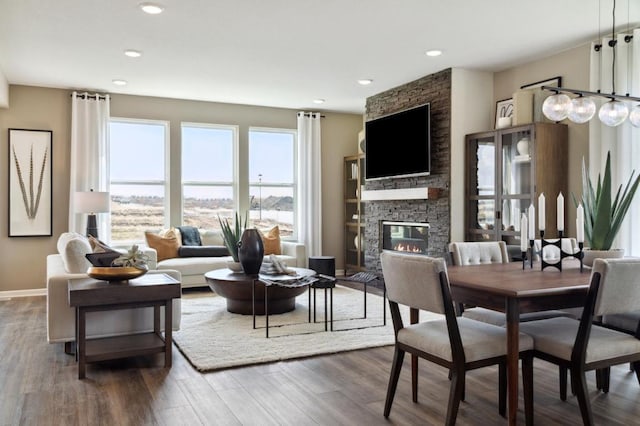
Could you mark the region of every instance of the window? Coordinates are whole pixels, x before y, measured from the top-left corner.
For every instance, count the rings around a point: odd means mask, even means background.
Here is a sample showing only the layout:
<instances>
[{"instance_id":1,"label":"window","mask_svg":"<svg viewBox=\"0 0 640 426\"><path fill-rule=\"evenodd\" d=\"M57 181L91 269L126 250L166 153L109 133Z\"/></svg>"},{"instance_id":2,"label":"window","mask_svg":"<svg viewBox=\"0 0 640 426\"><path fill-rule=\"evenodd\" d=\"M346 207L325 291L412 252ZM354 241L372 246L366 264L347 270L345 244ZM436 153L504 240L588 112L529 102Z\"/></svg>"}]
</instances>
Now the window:
<instances>
[{"instance_id":1,"label":"window","mask_svg":"<svg viewBox=\"0 0 640 426\"><path fill-rule=\"evenodd\" d=\"M253 224L260 229L269 229L275 225L279 226L281 236L290 239L295 239L297 235L295 226L297 169L296 154L296 130L254 128L249 130L249 177L250 217Z\"/></svg>"},{"instance_id":2,"label":"window","mask_svg":"<svg viewBox=\"0 0 640 426\"><path fill-rule=\"evenodd\" d=\"M141 241L145 230L163 228L168 222L165 212L167 209L166 148L168 144L168 123L159 121L115 119L110 121L109 149L111 210L111 240L116 241Z\"/></svg>"},{"instance_id":3,"label":"window","mask_svg":"<svg viewBox=\"0 0 640 426\"><path fill-rule=\"evenodd\" d=\"M219 229L218 215L222 218L232 218L236 207L236 165L237 127L231 126L182 123L182 158L183 224L207 229Z\"/></svg>"}]
</instances>

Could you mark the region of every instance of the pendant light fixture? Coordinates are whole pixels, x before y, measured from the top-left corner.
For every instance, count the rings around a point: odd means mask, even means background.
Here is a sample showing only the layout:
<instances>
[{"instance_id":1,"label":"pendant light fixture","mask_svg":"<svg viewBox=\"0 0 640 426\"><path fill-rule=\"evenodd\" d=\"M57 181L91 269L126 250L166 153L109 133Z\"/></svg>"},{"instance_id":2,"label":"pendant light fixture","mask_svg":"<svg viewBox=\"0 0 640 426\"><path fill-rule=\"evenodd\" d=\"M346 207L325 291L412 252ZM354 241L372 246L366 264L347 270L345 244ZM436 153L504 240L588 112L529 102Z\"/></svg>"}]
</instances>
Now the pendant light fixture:
<instances>
[{"instance_id":1,"label":"pendant light fixture","mask_svg":"<svg viewBox=\"0 0 640 426\"><path fill-rule=\"evenodd\" d=\"M627 92L625 96L615 94L616 56L617 40L615 30L615 18L616 0L613 0L612 25L612 37L608 44L612 49L612 93L608 94L600 91L595 92L557 87L543 86L542 89L556 93L546 98L542 106L542 112L548 119L556 122L567 118L576 123L584 123L590 120L595 114L596 106L592 96L606 98L610 100L603 104L597 114L603 124L613 127L622 124L628 117L633 126L640 127L640 104L635 105L630 113L626 101L640 102L640 98L631 96ZM624 38L626 43L631 42L632 36L628 35ZM596 45L595 50L600 51L602 45ZM567 94L578 95L572 100Z\"/></svg>"}]
</instances>

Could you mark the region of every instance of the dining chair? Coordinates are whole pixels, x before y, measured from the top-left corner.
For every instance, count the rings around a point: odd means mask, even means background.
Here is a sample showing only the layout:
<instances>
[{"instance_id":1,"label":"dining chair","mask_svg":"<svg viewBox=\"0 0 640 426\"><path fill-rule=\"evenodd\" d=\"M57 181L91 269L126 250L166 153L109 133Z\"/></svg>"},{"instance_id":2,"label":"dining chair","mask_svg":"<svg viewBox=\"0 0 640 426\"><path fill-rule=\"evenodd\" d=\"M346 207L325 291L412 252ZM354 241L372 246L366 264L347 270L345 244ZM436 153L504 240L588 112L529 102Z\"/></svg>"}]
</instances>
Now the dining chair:
<instances>
[{"instance_id":1,"label":"dining chair","mask_svg":"<svg viewBox=\"0 0 640 426\"><path fill-rule=\"evenodd\" d=\"M580 322L564 317L529 322L521 324L520 329L534 338L534 356L569 369L572 383L576 393L584 425L593 425L594 421L586 385L585 372L591 370L603 370L615 365L631 362L640 381L640 340L637 336L624 333L593 324L594 317L622 314L640 310L640 287L637 281L640 274L640 259L596 259L593 264L590 286Z\"/></svg>"},{"instance_id":2,"label":"dining chair","mask_svg":"<svg viewBox=\"0 0 640 426\"><path fill-rule=\"evenodd\" d=\"M389 417L404 358L406 352L447 368L452 373L445 425L455 424L460 401L464 399L465 377L466 371L492 365L499 365L498 393L499 397L499 413L504 416L506 411L506 333L504 328L457 316L455 314L444 260L425 256L383 251L380 256L395 334L395 348L383 416ZM519 337L522 362L525 404L525 414L528 424L533 424L532 386L533 376L531 351L533 339L521 333ZM418 310L443 314L443 318L418 323ZM417 402L417 359L412 364L412 399ZM398 305L409 306L412 319L411 324L405 325Z\"/></svg>"},{"instance_id":3,"label":"dining chair","mask_svg":"<svg viewBox=\"0 0 640 426\"><path fill-rule=\"evenodd\" d=\"M505 241L487 241L485 242L453 242L449 244L449 251L453 265L471 265L497 263L506 263L510 262ZM458 305L458 308L464 317L503 327L506 326L506 317L505 313L479 307L474 307L467 309ZM569 313L557 310L544 311L527 313L520 314L520 322L537 320L561 316L570 316Z\"/></svg>"}]
</instances>

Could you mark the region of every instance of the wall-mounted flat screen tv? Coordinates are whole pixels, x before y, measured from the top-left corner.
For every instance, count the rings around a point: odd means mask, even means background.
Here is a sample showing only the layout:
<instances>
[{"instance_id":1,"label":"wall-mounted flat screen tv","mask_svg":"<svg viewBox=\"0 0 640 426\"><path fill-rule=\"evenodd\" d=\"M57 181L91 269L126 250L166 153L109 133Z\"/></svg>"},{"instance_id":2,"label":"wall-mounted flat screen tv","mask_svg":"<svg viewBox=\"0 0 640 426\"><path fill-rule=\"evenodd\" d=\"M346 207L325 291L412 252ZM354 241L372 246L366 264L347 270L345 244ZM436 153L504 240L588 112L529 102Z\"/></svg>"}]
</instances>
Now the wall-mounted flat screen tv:
<instances>
[{"instance_id":1,"label":"wall-mounted flat screen tv","mask_svg":"<svg viewBox=\"0 0 640 426\"><path fill-rule=\"evenodd\" d=\"M428 103L423 105L384 116L365 122L365 180L371 180L398 177L404 177L430 175L430 107Z\"/></svg>"}]
</instances>

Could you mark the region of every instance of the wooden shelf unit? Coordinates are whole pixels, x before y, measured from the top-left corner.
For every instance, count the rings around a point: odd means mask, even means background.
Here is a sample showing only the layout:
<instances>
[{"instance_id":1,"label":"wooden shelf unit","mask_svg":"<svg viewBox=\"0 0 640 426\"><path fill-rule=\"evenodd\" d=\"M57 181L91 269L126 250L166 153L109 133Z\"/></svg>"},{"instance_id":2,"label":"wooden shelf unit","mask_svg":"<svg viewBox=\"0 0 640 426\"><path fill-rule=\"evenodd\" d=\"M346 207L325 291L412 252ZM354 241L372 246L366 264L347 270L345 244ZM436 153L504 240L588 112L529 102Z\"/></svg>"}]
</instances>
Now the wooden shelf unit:
<instances>
[{"instance_id":1,"label":"wooden shelf unit","mask_svg":"<svg viewBox=\"0 0 640 426\"><path fill-rule=\"evenodd\" d=\"M365 226L364 213L364 206L361 198L364 179L364 153L353 156L344 157L344 210L345 260L344 262L345 274L348 274L365 270L364 253L364 230Z\"/></svg>"}]
</instances>

